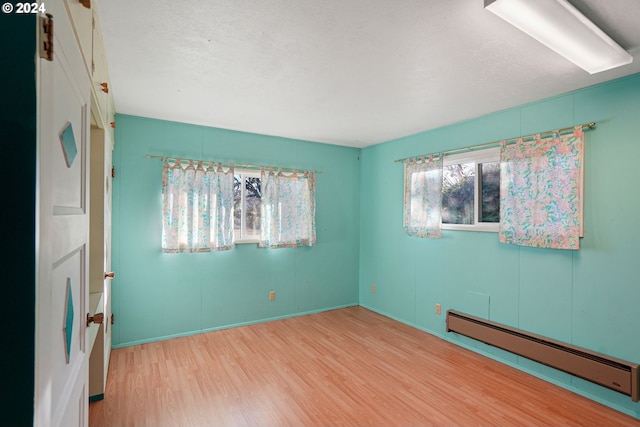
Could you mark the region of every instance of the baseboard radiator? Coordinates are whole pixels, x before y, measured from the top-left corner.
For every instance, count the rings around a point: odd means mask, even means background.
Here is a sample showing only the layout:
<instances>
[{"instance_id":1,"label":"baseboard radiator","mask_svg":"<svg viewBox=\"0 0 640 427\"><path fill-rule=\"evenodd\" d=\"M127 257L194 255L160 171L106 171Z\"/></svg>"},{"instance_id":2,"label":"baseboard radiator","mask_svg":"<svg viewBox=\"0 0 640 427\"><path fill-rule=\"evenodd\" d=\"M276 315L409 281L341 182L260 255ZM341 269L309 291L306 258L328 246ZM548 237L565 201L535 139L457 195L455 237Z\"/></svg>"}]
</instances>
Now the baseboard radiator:
<instances>
[{"instance_id":1,"label":"baseboard radiator","mask_svg":"<svg viewBox=\"0 0 640 427\"><path fill-rule=\"evenodd\" d=\"M548 338L453 310L448 310L446 320L447 332L454 332L516 354L630 396L635 403L639 400L639 390L640 374L639 365Z\"/></svg>"}]
</instances>

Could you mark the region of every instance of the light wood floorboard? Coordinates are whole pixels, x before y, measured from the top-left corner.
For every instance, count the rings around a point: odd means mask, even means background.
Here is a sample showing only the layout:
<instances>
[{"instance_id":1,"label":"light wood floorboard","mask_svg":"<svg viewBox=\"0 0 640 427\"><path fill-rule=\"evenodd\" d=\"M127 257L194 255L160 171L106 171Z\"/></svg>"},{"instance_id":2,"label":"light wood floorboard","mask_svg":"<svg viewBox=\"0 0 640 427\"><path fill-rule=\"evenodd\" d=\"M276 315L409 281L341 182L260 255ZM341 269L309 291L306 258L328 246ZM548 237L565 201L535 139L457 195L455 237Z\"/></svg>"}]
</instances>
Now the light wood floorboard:
<instances>
[{"instance_id":1,"label":"light wood floorboard","mask_svg":"<svg viewBox=\"0 0 640 427\"><path fill-rule=\"evenodd\" d=\"M90 426L149 426L484 426L640 426L639 420L510 367L360 307L332 311L113 350L104 401L90 403Z\"/></svg>"}]
</instances>

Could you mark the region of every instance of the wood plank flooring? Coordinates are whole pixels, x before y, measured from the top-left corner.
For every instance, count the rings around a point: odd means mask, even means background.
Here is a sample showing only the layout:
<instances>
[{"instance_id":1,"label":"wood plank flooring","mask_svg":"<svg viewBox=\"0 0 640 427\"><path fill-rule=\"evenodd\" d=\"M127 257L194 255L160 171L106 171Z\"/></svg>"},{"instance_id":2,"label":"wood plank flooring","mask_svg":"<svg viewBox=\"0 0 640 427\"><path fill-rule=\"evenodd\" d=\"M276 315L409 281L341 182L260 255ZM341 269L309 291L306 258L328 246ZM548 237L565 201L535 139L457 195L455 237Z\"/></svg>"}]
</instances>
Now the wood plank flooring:
<instances>
[{"instance_id":1,"label":"wood plank flooring","mask_svg":"<svg viewBox=\"0 0 640 427\"><path fill-rule=\"evenodd\" d=\"M527 374L360 307L344 309L125 348L112 351L105 399L90 404L90 426L146 426L150 427L175 426L640 426L640 421Z\"/></svg>"}]
</instances>

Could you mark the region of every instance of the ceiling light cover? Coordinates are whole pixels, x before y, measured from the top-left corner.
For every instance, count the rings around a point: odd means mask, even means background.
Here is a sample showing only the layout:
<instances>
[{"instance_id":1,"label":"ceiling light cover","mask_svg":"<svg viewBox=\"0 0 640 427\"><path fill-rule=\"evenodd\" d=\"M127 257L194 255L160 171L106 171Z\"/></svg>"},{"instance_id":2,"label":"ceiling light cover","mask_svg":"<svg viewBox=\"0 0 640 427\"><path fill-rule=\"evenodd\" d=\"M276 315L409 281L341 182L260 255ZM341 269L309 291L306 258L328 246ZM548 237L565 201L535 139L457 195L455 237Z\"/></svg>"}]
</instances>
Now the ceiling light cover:
<instances>
[{"instance_id":1,"label":"ceiling light cover","mask_svg":"<svg viewBox=\"0 0 640 427\"><path fill-rule=\"evenodd\" d=\"M591 74L597 73L631 63L634 58L566 0L485 0L485 8L526 33Z\"/></svg>"}]
</instances>

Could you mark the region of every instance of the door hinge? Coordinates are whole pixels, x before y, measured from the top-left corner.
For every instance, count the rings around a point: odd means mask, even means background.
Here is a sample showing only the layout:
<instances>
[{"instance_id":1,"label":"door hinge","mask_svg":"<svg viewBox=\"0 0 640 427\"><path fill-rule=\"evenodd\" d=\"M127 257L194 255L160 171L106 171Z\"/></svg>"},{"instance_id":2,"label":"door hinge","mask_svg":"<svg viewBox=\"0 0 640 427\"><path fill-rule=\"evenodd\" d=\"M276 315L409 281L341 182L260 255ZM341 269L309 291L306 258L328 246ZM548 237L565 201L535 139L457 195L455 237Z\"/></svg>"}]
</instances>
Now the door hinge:
<instances>
[{"instance_id":1,"label":"door hinge","mask_svg":"<svg viewBox=\"0 0 640 427\"><path fill-rule=\"evenodd\" d=\"M40 57L49 61L53 61L54 51L53 53L54 45L54 35L53 16L50 14L46 14L46 16L40 16L40 34L41 38L40 49Z\"/></svg>"},{"instance_id":2,"label":"door hinge","mask_svg":"<svg viewBox=\"0 0 640 427\"><path fill-rule=\"evenodd\" d=\"M115 318L114 314L111 314L111 322L109 322L113 325L115 322Z\"/></svg>"},{"instance_id":3,"label":"door hinge","mask_svg":"<svg viewBox=\"0 0 640 427\"><path fill-rule=\"evenodd\" d=\"M115 171L115 167L112 167L111 172L111 177L114 178L115 178L116 173Z\"/></svg>"}]
</instances>

